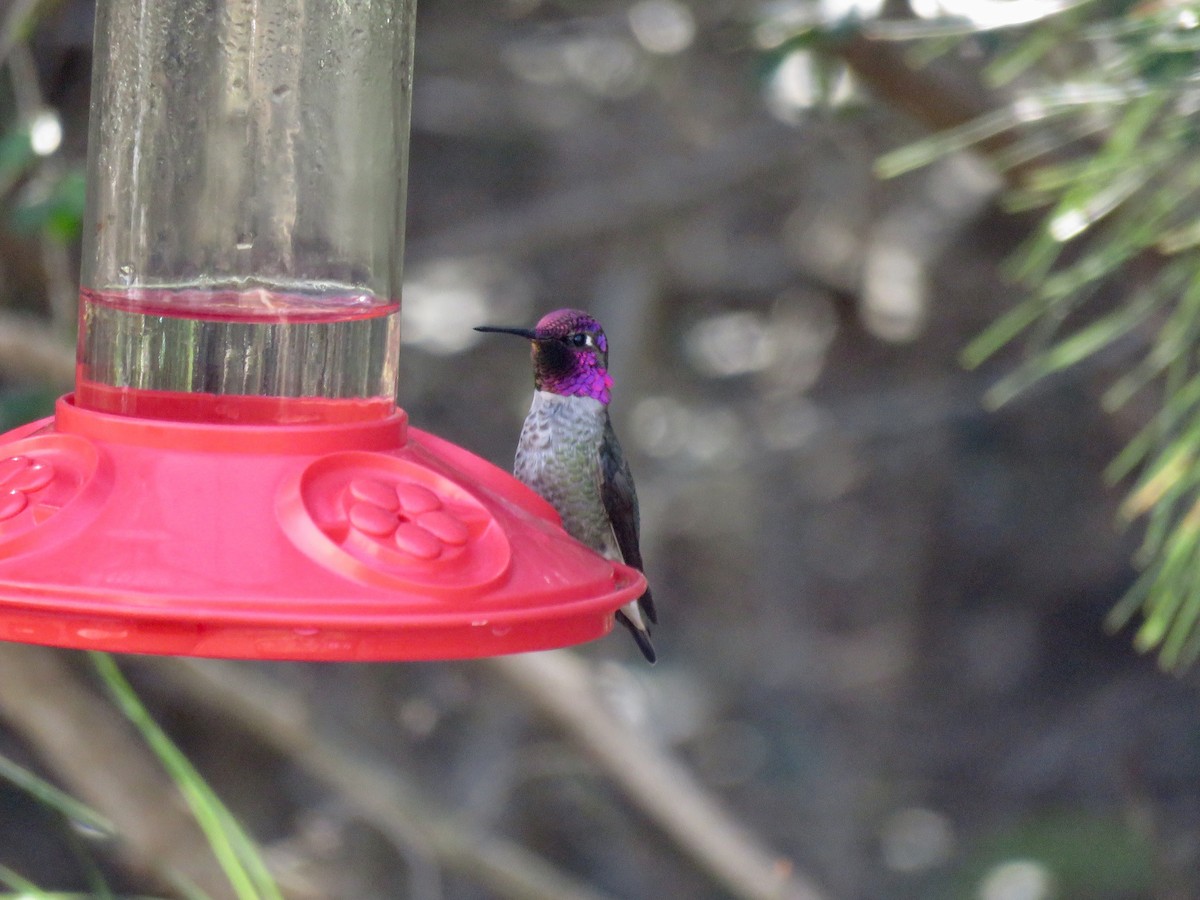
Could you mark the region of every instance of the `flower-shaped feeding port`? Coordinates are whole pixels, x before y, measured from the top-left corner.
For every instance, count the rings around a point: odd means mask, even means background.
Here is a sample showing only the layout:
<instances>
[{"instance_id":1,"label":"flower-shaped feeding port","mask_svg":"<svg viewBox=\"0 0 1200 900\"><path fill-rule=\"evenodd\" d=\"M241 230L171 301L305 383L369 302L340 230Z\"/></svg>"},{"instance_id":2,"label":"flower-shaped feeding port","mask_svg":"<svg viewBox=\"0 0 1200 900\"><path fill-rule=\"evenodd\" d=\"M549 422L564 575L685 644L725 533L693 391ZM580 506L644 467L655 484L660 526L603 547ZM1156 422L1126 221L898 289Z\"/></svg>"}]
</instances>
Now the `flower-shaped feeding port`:
<instances>
[{"instance_id":1,"label":"flower-shaped feeding port","mask_svg":"<svg viewBox=\"0 0 1200 900\"><path fill-rule=\"evenodd\" d=\"M350 483L345 493L347 520L351 532L382 543L385 548L393 544L403 555L426 560L433 559L466 545L470 534L469 526L463 519L443 509L443 504L436 494L417 484L405 483L391 485L383 481L364 478Z\"/></svg>"},{"instance_id":2,"label":"flower-shaped feeding port","mask_svg":"<svg viewBox=\"0 0 1200 900\"><path fill-rule=\"evenodd\" d=\"M13 519L37 502L37 495L55 479L55 469L50 461L36 461L28 457L17 455L0 461L0 522L6 522ZM44 514L53 511L54 507L40 506ZM37 513L39 507L34 505L34 522L41 518Z\"/></svg>"},{"instance_id":3,"label":"flower-shaped feeding port","mask_svg":"<svg viewBox=\"0 0 1200 900\"><path fill-rule=\"evenodd\" d=\"M41 435L21 438L0 449L6 456L0 459L0 553L12 553L36 540L42 540L43 531L35 538L33 534L55 518L57 514L86 490L94 496L104 488L95 479L99 458L89 442L65 435ZM13 433L23 435L31 429L27 426Z\"/></svg>"},{"instance_id":4,"label":"flower-shaped feeding port","mask_svg":"<svg viewBox=\"0 0 1200 900\"><path fill-rule=\"evenodd\" d=\"M323 456L286 483L280 497L280 522L298 546L330 567L364 583L424 590L432 594L489 584L503 574L511 562L510 542L488 508L460 484L404 456L349 452Z\"/></svg>"}]
</instances>

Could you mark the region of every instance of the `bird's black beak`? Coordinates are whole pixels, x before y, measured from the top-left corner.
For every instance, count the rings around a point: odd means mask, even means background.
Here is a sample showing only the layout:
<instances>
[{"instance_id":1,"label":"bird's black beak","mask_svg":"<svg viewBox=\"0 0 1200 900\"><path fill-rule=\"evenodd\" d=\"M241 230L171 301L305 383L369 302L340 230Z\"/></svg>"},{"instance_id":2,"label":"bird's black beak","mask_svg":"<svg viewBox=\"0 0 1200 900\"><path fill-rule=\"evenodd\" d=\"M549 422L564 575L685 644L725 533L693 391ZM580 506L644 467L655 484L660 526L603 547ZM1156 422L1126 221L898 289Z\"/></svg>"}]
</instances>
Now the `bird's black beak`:
<instances>
[{"instance_id":1,"label":"bird's black beak","mask_svg":"<svg viewBox=\"0 0 1200 900\"><path fill-rule=\"evenodd\" d=\"M478 332L493 333L501 333L517 335L530 340L537 340L538 336L535 331L528 329L503 327L489 326L478 326L473 329Z\"/></svg>"}]
</instances>

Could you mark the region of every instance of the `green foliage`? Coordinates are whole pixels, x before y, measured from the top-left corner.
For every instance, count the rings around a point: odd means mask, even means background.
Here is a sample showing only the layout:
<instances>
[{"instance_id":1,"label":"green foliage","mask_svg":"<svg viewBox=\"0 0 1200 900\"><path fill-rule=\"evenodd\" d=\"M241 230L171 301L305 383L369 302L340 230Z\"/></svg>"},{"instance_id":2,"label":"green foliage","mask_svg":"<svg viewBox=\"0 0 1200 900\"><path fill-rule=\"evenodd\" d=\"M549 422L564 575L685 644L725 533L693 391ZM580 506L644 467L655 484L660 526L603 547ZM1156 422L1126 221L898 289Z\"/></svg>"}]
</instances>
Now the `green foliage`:
<instances>
[{"instance_id":1,"label":"green foliage","mask_svg":"<svg viewBox=\"0 0 1200 900\"><path fill-rule=\"evenodd\" d=\"M55 403L60 392L44 386L32 385L0 390L0 433L6 432L17 427L53 414Z\"/></svg>"},{"instance_id":2,"label":"green foliage","mask_svg":"<svg viewBox=\"0 0 1200 900\"><path fill-rule=\"evenodd\" d=\"M4 214L5 224L18 233L29 234L41 231L58 240L66 242L77 239L81 229L86 190L85 173L80 165L61 169L34 151L29 127L15 121L0 129L0 200L9 194Z\"/></svg>"},{"instance_id":3,"label":"green foliage","mask_svg":"<svg viewBox=\"0 0 1200 900\"><path fill-rule=\"evenodd\" d=\"M33 150L28 129L15 128L0 136L0 183L10 183L29 169L36 162L37 157Z\"/></svg>"},{"instance_id":4,"label":"green foliage","mask_svg":"<svg viewBox=\"0 0 1200 900\"><path fill-rule=\"evenodd\" d=\"M1200 108L1200 10L1176 4L1115 11L1090 2L1038 23L1037 27L992 37L985 77L994 85L1006 85L1013 99L1004 108L885 156L877 165L881 175L892 176L986 141L995 164L1010 175L1009 206L1016 210L1043 209L1042 223L1011 262L1008 275L1023 289L1021 300L963 351L965 365L976 367L1020 336L1026 341L1027 356L986 398L993 405L1003 404L1039 380L1074 365L1122 340L1141 349L1141 356L1106 394L1105 406L1114 410L1140 392L1156 389L1162 393L1153 419L1110 468L1114 481L1140 472L1122 509L1126 520L1145 519L1146 531L1137 559L1142 578L1110 617L1113 628L1142 613L1135 643L1141 650L1157 650L1164 666L1179 669L1200 658L1200 299L1200 122L1195 115Z\"/></svg>"},{"instance_id":5,"label":"green foliage","mask_svg":"<svg viewBox=\"0 0 1200 900\"><path fill-rule=\"evenodd\" d=\"M209 841L210 845L239 900L282 900L281 894L253 841L187 758L153 719L111 657L107 654L92 652L89 656L114 702L139 731L177 785L190 809Z\"/></svg>"},{"instance_id":6,"label":"green foliage","mask_svg":"<svg viewBox=\"0 0 1200 900\"><path fill-rule=\"evenodd\" d=\"M24 791L48 809L57 813L73 826L107 838L115 836L115 828L107 818L33 773L5 757L0 756L0 777ZM113 895L92 857L73 830L67 830L68 834L81 864L87 873L91 887L90 896L96 900L111 900ZM0 884L18 892L18 896L30 898L61 896L46 893L9 868L0 865Z\"/></svg>"},{"instance_id":7,"label":"green foliage","mask_svg":"<svg viewBox=\"0 0 1200 900\"><path fill-rule=\"evenodd\" d=\"M1043 873L1052 886L1053 897L1101 899L1149 896L1154 883L1155 865L1154 845L1148 836L1121 820L1092 816L1082 812L1051 812L1015 823L1011 828L991 834L969 848L949 896L956 897L980 896L980 885L1001 866L1018 862L1031 864Z\"/></svg>"},{"instance_id":8,"label":"green foliage","mask_svg":"<svg viewBox=\"0 0 1200 900\"><path fill-rule=\"evenodd\" d=\"M135 726L171 776L201 827L239 900L282 900L282 896L260 855L256 845L183 754L154 721L110 656L93 652L91 657L105 687L121 711ZM105 837L118 836L115 827L107 818L38 776L5 757L0 756L0 776L73 824ZM10 868L0 865L0 885L17 893L8 896L60 900L76 895L45 891ZM114 897L89 855L84 854L81 861L90 874L92 888L87 896L98 900ZM188 900L207 900L207 896L177 875L175 886Z\"/></svg>"},{"instance_id":9,"label":"green foliage","mask_svg":"<svg viewBox=\"0 0 1200 900\"><path fill-rule=\"evenodd\" d=\"M43 891L35 884L8 867L0 865L0 883L17 893L16 897L27 898L31 900L46 900L54 895Z\"/></svg>"},{"instance_id":10,"label":"green foliage","mask_svg":"<svg viewBox=\"0 0 1200 900\"><path fill-rule=\"evenodd\" d=\"M22 233L31 233L42 230L60 241L66 242L78 239L82 225L86 190L85 176L82 169L76 168L68 171L49 185L44 196L28 199L16 205L10 214L10 222L15 231Z\"/></svg>"},{"instance_id":11,"label":"green foliage","mask_svg":"<svg viewBox=\"0 0 1200 900\"><path fill-rule=\"evenodd\" d=\"M114 827L108 819L6 757L0 755L0 777L18 787L47 807L61 814L64 818L106 836L111 836L114 832Z\"/></svg>"}]
</instances>

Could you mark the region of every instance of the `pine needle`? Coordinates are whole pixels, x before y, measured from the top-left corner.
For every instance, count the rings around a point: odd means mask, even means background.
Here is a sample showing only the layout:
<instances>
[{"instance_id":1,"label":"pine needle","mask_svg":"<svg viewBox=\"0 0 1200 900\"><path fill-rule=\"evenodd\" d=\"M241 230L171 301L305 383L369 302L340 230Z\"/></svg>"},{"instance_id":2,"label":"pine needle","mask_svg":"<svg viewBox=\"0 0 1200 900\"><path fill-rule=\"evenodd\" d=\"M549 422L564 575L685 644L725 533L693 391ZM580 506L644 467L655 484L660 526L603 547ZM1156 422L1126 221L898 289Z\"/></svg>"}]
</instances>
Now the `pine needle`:
<instances>
[{"instance_id":1,"label":"pine needle","mask_svg":"<svg viewBox=\"0 0 1200 900\"><path fill-rule=\"evenodd\" d=\"M1048 377L1074 366L1131 335L1145 336L1147 350L1105 393L1103 405L1113 411L1153 384L1161 385L1162 398L1151 419L1109 466L1105 475L1114 482L1137 476L1119 510L1122 520L1144 522L1145 530L1136 558L1142 575L1109 616L1109 627L1121 628L1141 615L1134 643L1142 651L1157 651L1164 667L1181 668L1200 660L1200 223L1200 160L1195 156L1195 57L1200 48L1200 32L1182 24L1176 6L1117 16L1092 4L1018 38L999 39L985 77L994 85L1013 85L1017 95L1006 107L882 157L875 168L885 178L909 171L950 153L987 146L1004 136L994 162L1020 179L1005 201L1009 209L1043 210L1042 224L1011 258L1004 272L1024 295L961 351L963 365L976 368L1019 339L1025 344L1026 359L990 390L984 400L990 407L1005 404ZM1021 80L1031 80L1053 55L1063 67L1054 86L1016 87ZM1095 315L1095 301L1114 285L1128 293L1115 308ZM1121 282L1136 263L1144 277L1132 291Z\"/></svg>"}]
</instances>

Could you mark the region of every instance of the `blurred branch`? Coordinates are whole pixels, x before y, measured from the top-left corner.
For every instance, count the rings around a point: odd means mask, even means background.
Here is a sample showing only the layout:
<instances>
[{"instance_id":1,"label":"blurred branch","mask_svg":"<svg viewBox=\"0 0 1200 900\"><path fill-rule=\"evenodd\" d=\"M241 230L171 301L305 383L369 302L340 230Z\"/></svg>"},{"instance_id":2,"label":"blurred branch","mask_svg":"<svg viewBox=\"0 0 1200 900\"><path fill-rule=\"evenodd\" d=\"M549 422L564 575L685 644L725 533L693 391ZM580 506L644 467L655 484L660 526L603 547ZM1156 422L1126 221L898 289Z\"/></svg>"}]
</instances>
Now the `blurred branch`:
<instances>
[{"instance_id":1,"label":"blurred branch","mask_svg":"<svg viewBox=\"0 0 1200 900\"><path fill-rule=\"evenodd\" d=\"M931 66L916 67L906 59L906 45L871 39L861 34L853 34L845 40L833 44L832 49L870 90L888 106L903 113L931 132L947 132L986 120L988 116L1005 107L1010 100L989 90L977 78L958 73L952 74ZM998 130L973 142L972 148L992 156L1014 149L1019 143L1019 137L1011 130ZM1034 169L1034 160L1027 160L996 171L1010 187L1017 185L1024 176Z\"/></svg>"},{"instance_id":2,"label":"blurred branch","mask_svg":"<svg viewBox=\"0 0 1200 900\"><path fill-rule=\"evenodd\" d=\"M18 117L25 119L30 118L44 107L44 98L39 84L37 66L27 43L20 39L4 46L6 60L12 76L10 81Z\"/></svg>"},{"instance_id":3,"label":"blurred branch","mask_svg":"<svg viewBox=\"0 0 1200 900\"><path fill-rule=\"evenodd\" d=\"M534 200L517 209L475 214L467 222L409 242L406 260L416 262L447 255L472 255L486 253L528 254L551 247L640 227L697 205L763 173L796 164L802 145L796 132L775 124L734 130L710 146L684 157L642 159L629 163L629 174L598 182L578 185Z\"/></svg>"},{"instance_id":4,"label":"blurred branch","mask_svg":"<svg viewBox=\"0 0 1200 900\"><path fill-rule=\"evenodd\" d=\"M23 40L27 32L31 30L35 19L41 11L38 7L55 5L59 0L13 0L0 22L0 66L3 66L14 47Z\"/></svg>"},{"instance_id":5,"label":"blurred branch","mask_svg":"<svg viewBox=\"0 0 1200 900\"><path fill-rule=\"evenodd\" d=\"M119 849L133 867L175 886L189 883L215 898L232 896L229 884L194 820L177 801L177 790L148 749L107 703L103 702L65 662L63 653L41 647L0 643L0 714L59 776L69 791L112 821L120 838Z\"/></svg>"},{"instance_id":6,"label":"blurred branch","mask_svg":"<svg viewBox=\"0 0 1200 900\"><path fill-rule=\"evenodd\" d=\"M1074 143L1081 152L1095 152L1100 145L1096 132L1100 126L1065 128L1043 145L1029 144L1020 127L1027 112L1014 109L1014 95L988 87L976 72L931 65L917 66L910 61L908 44L876 39L858 31L841 40L830 42L830 50L840 58L869 90L889 107L898 110L937 136L960 132L971 149L990 159L997 174L1012 189L1052 164L1078 157L1079 153L1066 153L1066 146Z\"/></svg>"},{"instance_id":7,"label":"blurred branch","mask_svg":"<svg viewBox=\"0 0 1200 900\"><path fill-rule=\"evenodd\" d=\"M64 242L43 230L38 239L50 315L52 332L74 333L78 284L67 248ZM43 110L46 104L38 79L37 66L28 45L22 41L17 41L8 47L14 97L20 118L28 122ZM61 160L52 157L41 161L42 176L57 180L62 177ZM11 185L1 185L3 194Z\"/></svg>"},{"instance_id":8,"label":"blurred branch","mask_svg":"<svg viewBox=\"0 0 1200 900\"><path fill-rule=\"evenodd\" d=\"M916 68L907 61L905 45L873 40L860 34L853 34L832 48L866 85L888 105L903 112L931 130L944 130L960 126L994 110L1001 104L994 98L989 98L977 80L972 80L966 88L961 79L953 79L931 67Z\"/></svg>"},{"instance_id":9,"label":"blurred branch","mask_svg":"<svg viewBox=\"0 0 1200 900\"><path fill-rule=\"evenodd\" d=\"M333 788L365 819L403 851L413 849L486 885L498 895L529 900L604 900L605 895L571 878L524 848L484 832L440 807L423 795L388 762L367 757L359 749L314 727L314 711L305 694L245 665L211 660L178 659L154 664L155 672L168 678L194 702L208 705Z\"/></svg>"},{"instance_id":10,"label":"blurred branch","mask_svg":"<svg viewBox=\"0 0 1200 900\"><path fill-rule=\"evenodd\" d=\"M53 332L47 321L26 315L0 312L0 372L13 379L35 379L64 390L70 390L75 378L75 362L73 349Z\"/></svg>"},{"instance_id":11,"label":"blurred branch","mask_svg":"<svg viewBox=\"0 0 1200 900\"><path fill-rule=\"evenodd\" d=\"M493 658L487 662L581 744L628 794L631 800L688 854L734 895L747 900L820 900L826 896L808 876L795 870L791 861L773 854L732 818L691 776L681 764L609 712L593 690L587 663L567 650Z\"/></svg>"},{"instance_id":12,"label":"blurred branch","mask_svg":"<svg viewBox=\"0 0 1200 900\"><path fill-rule=\"evenodd\" d=\"M44 333L43 339L54 342L62 346L63 342L58 336L75 337L78 288L77 272L72 264L67 245L62 241L43 233L39 240L43 270L45 275L47 297L50 310L50 322ZM72 354L71 374L64 384L74 384L74 362Z\"/></svg>"},{"instance_id":13,"label":"blurred branch","mask_svg":"<svg viewBox=\"0 0 1200 900\"><path fill-rule=\"evenodd\" d=\"M600 900L602 894L576 882L522 848L484 833L435 805L389 765L313 728L313 708L299 691L243 665L209 660L181 659L153 666L196 701L213 707L338 791L365 818L402 849L414 847L448 867L476 878L504 896L553 900ZM736 896L756 900L821 900L825 895L787 861L768 852L713 801L678 763L605 711L602 702L592 693L584 664L571 654L561 652L503 657L486 661L581 743L664 831Z\"/></svg>"}]
</instances>

